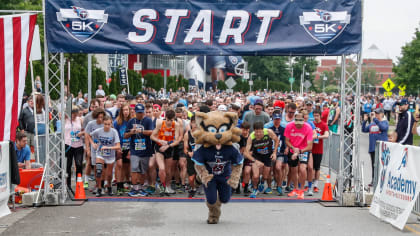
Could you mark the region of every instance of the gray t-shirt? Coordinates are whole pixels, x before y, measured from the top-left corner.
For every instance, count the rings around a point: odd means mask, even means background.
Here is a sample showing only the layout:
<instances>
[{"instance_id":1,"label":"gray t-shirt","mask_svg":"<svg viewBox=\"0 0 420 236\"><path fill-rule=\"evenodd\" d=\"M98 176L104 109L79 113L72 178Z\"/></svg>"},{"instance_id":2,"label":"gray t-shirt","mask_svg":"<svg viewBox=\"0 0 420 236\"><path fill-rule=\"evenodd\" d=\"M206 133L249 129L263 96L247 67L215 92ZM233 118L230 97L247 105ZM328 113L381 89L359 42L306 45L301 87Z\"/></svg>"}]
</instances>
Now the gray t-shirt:
<instances>
[{"instance_id":1,"label":"gray t-shirt","mask_svg":"<svg viewBox=\"0 0 420 236\"><path fill-rule=\"evenodd\" d=\"M103 128L103 123L101 124L97 124L96 120L91 120L87 125L85 129L85 132L91 136L93 141L95 142L95 140L92 136L92 133L96 130L102 128ZM96 149L95 151L91 145L91 155L94 159L96 156Z\"/></svg>"},{"instance_id":2,"label":"gray t-shirt","mask_svg":"<svg viewBox=\"0 0 420 236\"><path fill-rule=\"evenodd\" d=\"M244 118L244 123L245 121L248 122L250 125L250 132L254 131L253 130L253 124L257 122L261 122L264 124L270 122L270 118L268 114L266 112L262 111L260 115L256 115L254 111L247 112Z\"/></svg>"},{"instance_id":3,"label":"gray t-shirt","mask_svg":"<svg viewBox=\"0 0 420 236\"><path fill-rule=\"evenodd\" d=\"M91 136L93 140L97 141L98 145L98 150L96 150L96 155L99 156L103 157L105 159L111 159L115 158L115 150L105 149L107 150L99 150L104 146L111 147L120 142L119 136L117 131L113 128L112 128L107 132L104 131L104 128L100 128L98 129L97 129L91 133Z\"/></svg>"},{"instance_id":4,"label":"gray t-shirt","mask_svg":"<svg viewBox=\"0 0 420 236\"><path fill-rule=\"evenodd\" d=\"M94 113L92 111L90 112L84 116L83 121L83 129L86 129L88 123L93 120L92 114Z\"/></svg>"}]
</instances>

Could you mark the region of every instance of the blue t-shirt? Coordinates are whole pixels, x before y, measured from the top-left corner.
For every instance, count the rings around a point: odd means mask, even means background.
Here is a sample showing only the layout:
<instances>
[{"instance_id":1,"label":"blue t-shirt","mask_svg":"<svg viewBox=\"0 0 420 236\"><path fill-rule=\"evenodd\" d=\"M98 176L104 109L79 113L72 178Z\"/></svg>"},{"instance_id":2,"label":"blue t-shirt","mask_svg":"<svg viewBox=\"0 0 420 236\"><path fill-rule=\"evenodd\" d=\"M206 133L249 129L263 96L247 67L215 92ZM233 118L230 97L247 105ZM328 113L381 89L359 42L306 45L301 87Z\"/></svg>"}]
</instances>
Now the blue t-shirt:
<instances>
[{"instance_id":1,"label":"blue t-shirt","mask_svg":"<svg viewBox=\"0 0 420 236\"><path fill-rule=\"evenodd\" d=\"M369 102L367 102L364 106L364 112L367 113L371 113L372 111L372 104Z\"/></svg>"},{"instance_id":2,"label":"blue t-shirt","mask_svg":"<svg viewBox=\"0 0 420 236\"><path fill-rule=\"evenodd\" d=\"M308 121L313 122L314 122L314 118L313 111L309 113L308 116L309 116Z\"/></svg>"},{"instance_id":3,"label":"blue t-shirt","mask_svg":"<svg viewBox=\"0 0 420 236\"><path fill-rule=\"evenodd\" d=\"M141 157L151 157L152 155L152 146L150 136L148 136L138 133L139 134L135 134L130 137L130 153L131 155L135 155ZM141 120L139 120L135 118L131 119L128 123L126 128L126 132L128 132L136 126L138 129L142 129L145 131L149 131L153 130L153 123L151 119L147 117L145 117Z\"/></svg>"},{"instance_id":4,"label":"blue t-shirt","mask_svg":"<svg viewBox=\"0 0 420 236\"><path fill-rule=\"evenodd\" d=\"M226 177L230 176L231 172L231 165L238 165L242 164L243 160L242 156L237 149L232 146L222 146L220 150L217 150L215 146L212 146L208 148L201 146L198 150L194 152L192 159L197 165L204 165L209 173L215 176Z\"/></svg>"},{"instance_id":5,"label":"blue t-shirt","mask_svg":"<svg viewBox=\"0 0 420 236\"><path fill-rule=\"evenodd\" d=\"M125 133L127 129L128 121L122 121L124 122L120 125L119 126L117 121L114 121L113 125L116 130L117 130L121 143L121 148L123 151L131 149L130 148L130 138L124 139L124 133Z\"/></svg>"},{"instance_id":6,"label":"blue t-shirt","mask_svg":"<svg viewBox=\"0 0 420 236\"><path fill-rule=\"evenodd\" d=\"M29 161L30 159L31 152L29 146L27 145L19 151L17 148L15 143L15 148L17 156L18 162L19 163L24 163L25 161Z\"/></svg>"},{"instance_id":7,"label":"blue t-shirt","mask_svg":"<svg viewBox=\"0 0 420 236\"><path fill-rule=\"evenodd\" d=\"M284 128L281 126L280 125L277 129L273 124L273 126L269 128L275 133L279 140L279 143L277 151L277 156L283 155L286 147L285 138L284 134L285 128ZM273 149L275 144L273 141Z\"/></svg>"}]
</instances>

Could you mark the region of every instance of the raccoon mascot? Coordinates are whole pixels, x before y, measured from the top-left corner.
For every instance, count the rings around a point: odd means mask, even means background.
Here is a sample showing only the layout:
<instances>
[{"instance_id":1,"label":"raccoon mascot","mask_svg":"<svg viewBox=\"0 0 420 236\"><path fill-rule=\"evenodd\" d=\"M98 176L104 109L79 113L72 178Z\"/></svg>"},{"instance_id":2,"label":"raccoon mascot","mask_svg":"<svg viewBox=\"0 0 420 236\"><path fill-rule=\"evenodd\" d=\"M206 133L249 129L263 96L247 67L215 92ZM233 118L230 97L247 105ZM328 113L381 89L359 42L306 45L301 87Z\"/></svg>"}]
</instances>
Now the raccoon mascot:
<instances>
[{"instance_id":1,"label":"raccoon mascot","mask_svg":"<svg viewBox=\"0 0 420 236\"><path fill-rule=\"evenodd\" d=\"M195 168L199 179L204 186L206 198L206 202L209 212L207 224L217 224L221 214L221 204L226 203L230 200L232 188L237 188L241 176L243 161L243 157L236 148L231 145L239 141L241 132L236 126L238 119L237 114L232 112L223 113L218 111L207 113L196 112L196 116L197 130L192 134L195 139L196 144L201 144L201 147L196 150L192 158L195 164Z\"/></svg>"}]
</instances>

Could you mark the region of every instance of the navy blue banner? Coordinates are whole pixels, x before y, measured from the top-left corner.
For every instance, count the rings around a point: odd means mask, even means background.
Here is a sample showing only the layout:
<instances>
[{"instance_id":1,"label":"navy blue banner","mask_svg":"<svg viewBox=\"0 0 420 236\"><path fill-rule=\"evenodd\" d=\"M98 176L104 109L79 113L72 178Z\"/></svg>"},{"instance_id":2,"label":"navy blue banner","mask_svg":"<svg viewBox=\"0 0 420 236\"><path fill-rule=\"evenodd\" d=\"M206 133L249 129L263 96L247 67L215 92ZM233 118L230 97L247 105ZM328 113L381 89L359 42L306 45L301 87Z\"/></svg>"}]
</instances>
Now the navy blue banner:
<instances>
[{"instance_id":1,"label":"navy blue banner","mask_svg":"<svg viewBox=\"0 0 420 236\"><path fill-rule=\"evenodd\" d=\"M204 54L211 55L336 55L357 53L361 51L362 31L361 0L268 0L253 1L245 0L152 0L126 0L122 1L106 0L46 0L46 31L49 52L89 53L165 54L192 55Z\"/></svg>"},{"instance_id":2,"label":"navy blue banner","mask_svg":"<svg viewBox=\"0 0 420 236\"><path fill-rule=\"evenodd\" d=\"M127 71L126 68L122 67L123 68L119 68L119 75L120 85L123 86L127 85L128 83L127 75Z\"/></svg>"}]
</instances>

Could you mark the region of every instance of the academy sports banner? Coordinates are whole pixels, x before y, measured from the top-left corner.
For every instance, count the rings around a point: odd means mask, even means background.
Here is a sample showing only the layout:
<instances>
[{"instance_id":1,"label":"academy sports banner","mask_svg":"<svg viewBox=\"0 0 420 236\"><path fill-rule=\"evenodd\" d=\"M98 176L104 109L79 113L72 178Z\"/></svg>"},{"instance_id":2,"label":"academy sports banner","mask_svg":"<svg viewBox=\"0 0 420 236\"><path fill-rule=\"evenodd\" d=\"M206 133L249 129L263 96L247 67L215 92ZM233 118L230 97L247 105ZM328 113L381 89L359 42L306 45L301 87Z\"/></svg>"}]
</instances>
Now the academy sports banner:
<instances>
[{"instance_id":1,"label":"academy sports banner","mask_svg":"<svg viewBox=\"0 0 420 236\"><path fill-rule=\"evenodd\" d=\"M122 1L110 0L46 0L46 31L49 52L90 53L170 54L183 55L187 54L228 55L336 55L357 53L361 51L362 31L362 19L361 0L296 0L292 1L286 0L258 1L252 0L151 0L126 0Z\"/></svg>"},{"instance_id":2,"label":"academy sports banner","mask_svg":"<svg viewBox=\"0 0 420 236\"><path fill-rule=\"evenodd\" d=\"M378 181L373 200L370 209L370 213L402 230L404 227L411 212L419 193L420 189L419 178L420 180L420 157L419 159L420 148L415 146L403 145L396 143L381 142L379 150L379 170Z\"/></svg>"}]
</instances>

